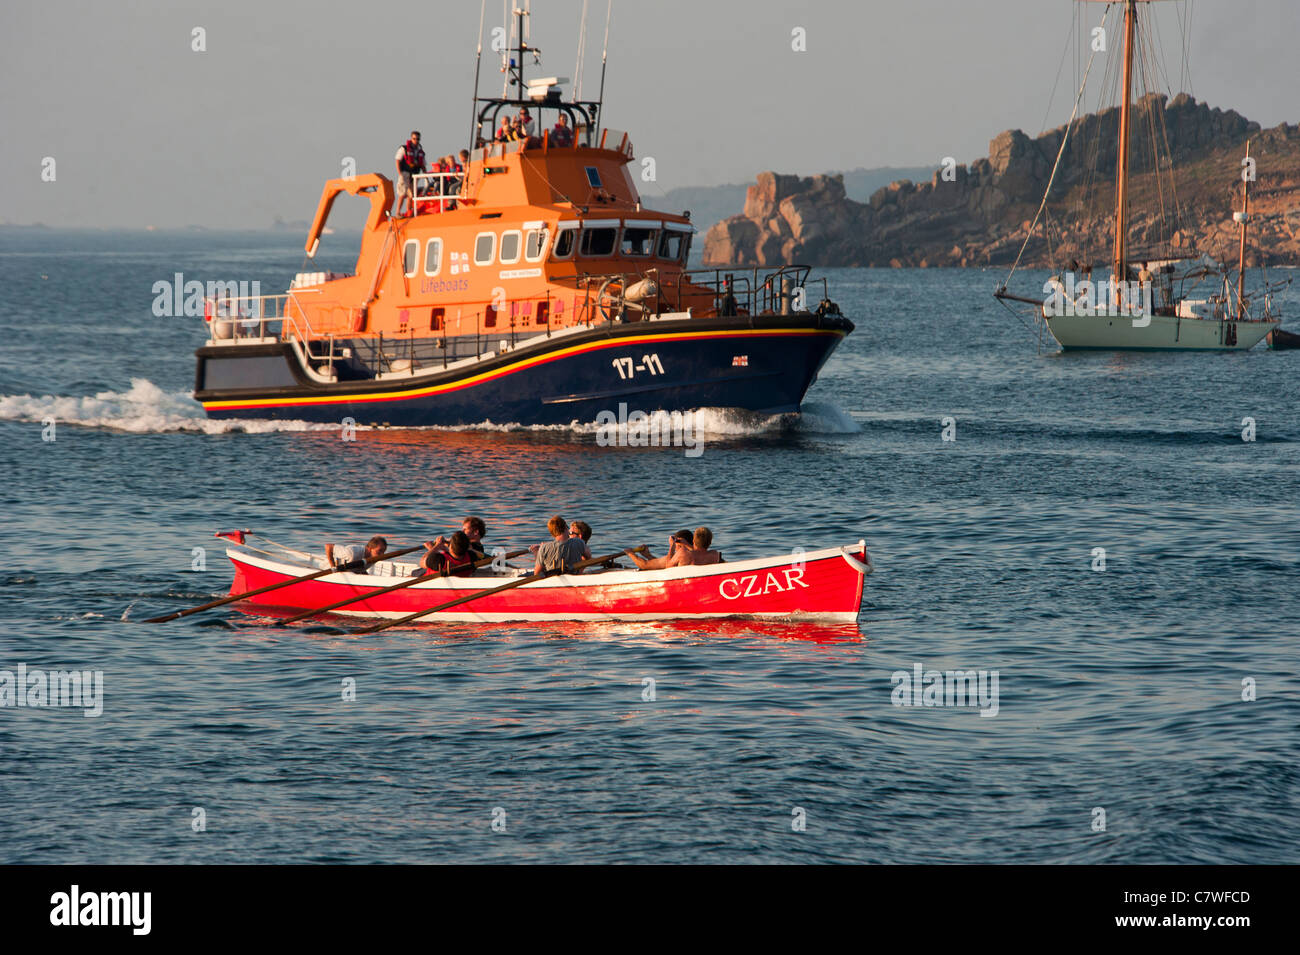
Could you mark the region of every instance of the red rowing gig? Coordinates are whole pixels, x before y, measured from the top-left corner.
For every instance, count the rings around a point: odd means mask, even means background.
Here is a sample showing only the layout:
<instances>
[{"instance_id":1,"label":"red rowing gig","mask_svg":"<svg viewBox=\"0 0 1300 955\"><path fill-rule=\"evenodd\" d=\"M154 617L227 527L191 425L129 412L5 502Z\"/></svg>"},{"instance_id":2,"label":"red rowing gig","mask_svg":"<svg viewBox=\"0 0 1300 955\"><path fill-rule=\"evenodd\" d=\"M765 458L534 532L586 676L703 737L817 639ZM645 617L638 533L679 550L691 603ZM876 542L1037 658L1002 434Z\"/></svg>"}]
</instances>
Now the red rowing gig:
<instances>
[{"instance_id":1,"label":"red rowing gig","mask_svg":"<svg viewBox=\"0 0 1300 955\"><path fill-rule=\"evenodd\" d=\"M424 621L487 622L578 620L644 620L741 617L848 622L856 620L861 607L864 579L873 569L863 540L853 545L728 563L653 571L603 570L553 576L426 616ZM416 565L382 561L373 565L369 574L338 573L273 590L240 603L242 609L265 608L303 610L378 591L411 575ZM503 584L526 572L512 569L504 573L488 573L468 578L439 577L371 598L361 599L334 613L356 617L396 618ZM297 577L322 566L304 554L280 560L236 546L226 551L236 570L230 593L238 594Z\"/></svg>"}]
</instances>

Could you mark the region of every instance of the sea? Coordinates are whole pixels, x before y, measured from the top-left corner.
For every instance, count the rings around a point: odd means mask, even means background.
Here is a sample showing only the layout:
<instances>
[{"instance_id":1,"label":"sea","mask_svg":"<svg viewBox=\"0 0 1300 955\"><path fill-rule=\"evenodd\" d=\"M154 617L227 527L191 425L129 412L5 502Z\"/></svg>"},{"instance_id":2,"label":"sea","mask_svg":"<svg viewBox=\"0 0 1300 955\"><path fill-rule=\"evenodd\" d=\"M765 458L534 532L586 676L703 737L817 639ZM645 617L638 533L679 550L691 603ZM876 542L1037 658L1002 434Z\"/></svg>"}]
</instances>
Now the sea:
<instances>
[{"instance_id":1,"label":"sea","mask_svg":"<svg viewBox=\"0 0 1300 955\"><path fill-rule=\"evenodd\" d=\"M0 229L0 626L0 675L80 669L102 680L94 707L0 705L0 863L1297 863L1300 808L1300 352L1064 354L991 296L1003 270L822 269L830 295L857 326L824 367L800 416L770 418L701 411L702 452L602 444L591 426L522 428L500 421L457 430L358 430L350 442L332 425L209 422L191 396L202 318L159 314L157 282L252 279L276 293L305 265L297 233L113 232ZM537 543L554 513L591 523L595 553L660 542L676 528L709 525L728 560L866 542L874 565L857 624L707 623L431 624L354 637L340 618L285 627L229 606L159 625L143 619L209 601L229 589L232 570L214 530L238 527L304 550L378 534L411 545L481 515L492 546ZM330 236L315 269L351 270L356 244ZM973 670L984 693L976 702L929 691ZM1013 280L1024 294L1038 295L1047 273L1026 270ZM1277 295L1292 324L1300 317L1300 285Z\"/></svg>"}]
</instances>

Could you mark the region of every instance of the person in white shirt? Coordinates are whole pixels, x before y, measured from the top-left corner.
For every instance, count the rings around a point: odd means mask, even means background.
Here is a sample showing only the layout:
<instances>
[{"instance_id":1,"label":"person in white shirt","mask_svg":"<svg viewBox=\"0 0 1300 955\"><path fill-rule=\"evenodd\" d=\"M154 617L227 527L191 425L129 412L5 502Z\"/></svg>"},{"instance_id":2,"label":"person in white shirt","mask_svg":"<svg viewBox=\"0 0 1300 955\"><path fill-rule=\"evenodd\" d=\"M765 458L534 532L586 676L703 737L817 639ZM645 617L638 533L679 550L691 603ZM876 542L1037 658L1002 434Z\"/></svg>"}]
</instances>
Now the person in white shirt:
<instances>
[{"instance_id":1,"label":"person in white shirt","mask_svg":"<svg viewBox=\"0 0 1300 955\"><path fill-rule=\"evenodd\" d=\"M361 573L367 573L367 566L353 567L346 566L378 558L387 552L388 546L385 537L375 535L364 545L326 543L325 548L326 561L333 567Z\"/></svg>"}]
</instances>

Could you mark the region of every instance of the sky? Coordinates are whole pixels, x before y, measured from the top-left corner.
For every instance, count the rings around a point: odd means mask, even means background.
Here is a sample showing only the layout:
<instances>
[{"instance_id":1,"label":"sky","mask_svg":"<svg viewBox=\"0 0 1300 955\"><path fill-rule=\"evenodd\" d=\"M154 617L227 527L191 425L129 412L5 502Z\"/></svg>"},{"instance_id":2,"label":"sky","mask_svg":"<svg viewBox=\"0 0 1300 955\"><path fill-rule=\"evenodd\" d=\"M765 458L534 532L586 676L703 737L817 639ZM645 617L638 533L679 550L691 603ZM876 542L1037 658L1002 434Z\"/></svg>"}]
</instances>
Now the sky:
<instances>
[{"instance_id":1,"label":"sky","mask_svg":"<svg viewBox=\"0 0 1300 955\"><path fill-rule=\"evenodd\" d=\"M345 158L355 158L357 170L393 173L393 154L411 128L420 128L429 153L452 152L468 143L480 5L472 0L311 0L0 0L0 222L57 226L266 228L276 219L311 219L324 181L342 175ZM614 0L605 95L607 125L629 131L638 157L654 157L656 180L641 188L646 202L674 187L750 181L762 169L803 174L860 167L938 165L949 155L964 163L986 155L990 138L1012 126L1034 135L1068 119L1077 55L1087 56L1088 30L1071 35L1075 22L1097 23L1104 5L1050 0ZM1180 19L1188 22L1190 93L1214 106L1235 109L1266 127L1300 120L1299 0L1168 0L1157 5L1166 68L1177 89L1182 69ZM582 0L535 0L531 37L543 58L529 73L573 78ZM584 96L594 99L599 83L606 0L589 0ZM500 62L485 45L502 18L503 3L488 0L481 92L501 92ZM338 204L332 225L362 222L366 203ZM203 30L203 51L194 50L196 28ZM801 29L806 49L794 50Z\"/></svg>"}]
</instances>

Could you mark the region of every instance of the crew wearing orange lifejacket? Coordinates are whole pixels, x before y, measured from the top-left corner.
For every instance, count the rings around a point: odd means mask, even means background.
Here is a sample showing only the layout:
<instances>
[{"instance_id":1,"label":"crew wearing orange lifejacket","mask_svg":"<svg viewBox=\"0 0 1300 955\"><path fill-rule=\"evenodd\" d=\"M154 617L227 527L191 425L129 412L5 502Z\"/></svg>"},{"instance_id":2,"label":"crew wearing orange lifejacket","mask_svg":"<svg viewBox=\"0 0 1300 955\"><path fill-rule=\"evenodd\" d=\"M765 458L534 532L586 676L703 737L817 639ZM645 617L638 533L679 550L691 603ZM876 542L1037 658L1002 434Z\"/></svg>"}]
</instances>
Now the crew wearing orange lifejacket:
<instances>
[{"instance_id":1,"label":"crew wearing orange lifejacket","mask_svg":"<svg viewBox=\"0 0 1300 955\"><path fill-rule=\"evenodd\" d=\"M395 209L399 215L403 207L403 199L409 197L414 212L415 193L412 176L425 171L425 155L420 143L420 131L412 131L410 138L400 147L395 156L395 161L398 174L398 186Z\"/></svg>"}]
</instances>

